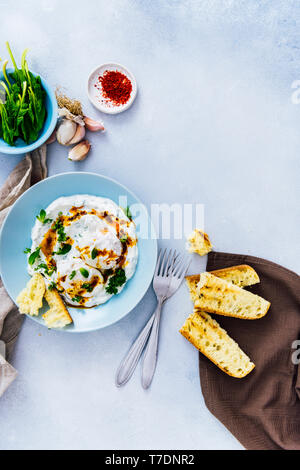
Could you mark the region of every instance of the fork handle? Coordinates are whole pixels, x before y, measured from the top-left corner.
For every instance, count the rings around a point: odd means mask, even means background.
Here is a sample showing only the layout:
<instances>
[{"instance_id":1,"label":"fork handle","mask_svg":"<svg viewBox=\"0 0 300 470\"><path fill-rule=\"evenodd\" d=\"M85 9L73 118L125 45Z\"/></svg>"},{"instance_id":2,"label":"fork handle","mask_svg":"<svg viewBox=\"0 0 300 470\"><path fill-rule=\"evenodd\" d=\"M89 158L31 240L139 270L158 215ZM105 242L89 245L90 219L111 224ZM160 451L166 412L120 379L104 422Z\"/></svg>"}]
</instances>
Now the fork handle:
<instances>
[{"instance_id":1,"label":"fork handle","mask_svg":"<svg viewBox=\"0 0 300 470\"><path fill-rule=\"evenodd\" d=\"M150 319L138 337L125 357L120 365L116 375L116 384L118 388L124 385L129 381L133 374L135 370L144 349L147 341L149 337L153 323L155 318L156 312L155 312Z\"/></svg>"},{"instance_id":2,"label":"fork handle","mask_svg":"<svg viewBox=\"0 0 300 470\"><path fill-rule=\"evenodd\" d=\"M142 385L144 389L148 389L151 386L156 368L157 363L158 351L159 330L160 326L161 312L163 303L162 301L159 305L155 314L155 317L150 336L145 353L143 362L142 373Z\"/></svg>"}]
</instances>

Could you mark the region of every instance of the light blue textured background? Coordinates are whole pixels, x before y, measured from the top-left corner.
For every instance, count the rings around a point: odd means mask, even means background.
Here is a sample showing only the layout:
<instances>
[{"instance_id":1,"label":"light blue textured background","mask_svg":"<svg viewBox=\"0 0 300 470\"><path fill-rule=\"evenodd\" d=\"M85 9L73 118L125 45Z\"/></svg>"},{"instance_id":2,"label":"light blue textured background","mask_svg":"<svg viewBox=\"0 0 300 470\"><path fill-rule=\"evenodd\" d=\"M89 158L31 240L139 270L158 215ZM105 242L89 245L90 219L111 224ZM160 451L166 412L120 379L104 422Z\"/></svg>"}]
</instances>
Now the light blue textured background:
<instances>
[{"instance_id":1,"label":"light blue textured background","mask_svg":"<svg viewBox=\"0 0 300 470\"><path fill-rule=\"evenodd\" d=\"M5 57L4 41L9 39L17 56L26 46L31 48L29 59L31 67L45 76L53 86L64 86L70 95L81 99L87 114L96 117L100 115L87 101L86 83L89 72L102 62L113 61L122 63L135 73L139 87L139 95L133 108L120 116L103 116L108 132L104 135L91 135L93 151L86 161L78 164L68 162L65 149L55 144L49 149L49 175L73 170L98 172L113 177L128 186L148 205L161 202L204 203L206 228L217 250L246 253L270 259L295 271L299 270L299 189L300 107L291 103L292 82L300 78L300 9L297 2L286 0L259 1L169 0L89 0L85 2L74 0L0 0L1 21L0 56ZM27 319L13 357L20 376L0 401L0 449L76 449L105 448L240 449L240 444L206 409L199 386L197 353L177 332L191 307L186 289L182 290L168 302L164 312L158 370L151 390L145 393L140 386L139 370L126 389L118 390L114 387L114 373L124 353L156 304L152 290L126 319L106 330L76 337L49 332ZM20 159L0 155L0 184ZM195 257L191 271L197 272L205 268L205 261ZM160 244L184 249L184 241Z\"/></svg>"}]
</instances>

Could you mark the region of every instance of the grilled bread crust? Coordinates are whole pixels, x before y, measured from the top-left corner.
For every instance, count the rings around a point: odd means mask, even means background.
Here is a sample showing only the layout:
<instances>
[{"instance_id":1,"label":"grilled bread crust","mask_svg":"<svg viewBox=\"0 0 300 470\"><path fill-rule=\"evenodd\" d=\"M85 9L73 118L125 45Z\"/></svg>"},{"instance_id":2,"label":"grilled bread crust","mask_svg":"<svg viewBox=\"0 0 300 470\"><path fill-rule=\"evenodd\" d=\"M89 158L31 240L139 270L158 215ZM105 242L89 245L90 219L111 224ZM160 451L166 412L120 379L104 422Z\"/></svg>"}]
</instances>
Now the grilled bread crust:
<instances>
[{"instance_id":1,"label":"grilled bread crust","mask_svg":"<svg viewBox=\"0 0 300 470\"><path fill-rule=\"evenodd\" d=\"M203 354L225 373L233 377L241 379L245 377L255 368L255 364L251 362L250 358L241 350L239 346L215 320L206 312L196 311L187 319L185 324L179 332Z\"/></svg>"},{"instance_id":2,"label":"grilled bread crust","mask_svg":"<svg viewBox=\"0 0 300 470\"><path fill-rule=\"evenodd\" d=\"M62 328L74 322L73 321L62 299L57 290L53 289L54 290L47 290L45 294L46 301L48 302L50 308L43 316L44 322L45 320L46 325L49 329L56 328Z\"/></svg>"},{"instance_id":3,"label":"grilled bread crust","mask_svg":"<svg viewBox=\"0 0 300 470\"><path fill-rule=\"evenodd\" d=\"M235 285L239 287L245 287L249 286L254 285L260 282L259 277L256 272L253 268L247 265L242 265L213 271L212 270L211 274L228 281ZM198 282L199 284L201 274L196 275L186 276L186 281L189 288L192 300L194 302L198 299L197 288Z\"/></svg>"},{"instance_id":4,"label":"grilled bread crust","mask_svg":"<svg viewBox=\"0 0 300 470\"><path fill-rule=\"evenodd\" d=\"M197 288L197 292L198 298L195 302L195 308L210 313L243 319L254 320L264 317L267 313L271 304L263 298L241 288L236 286L229 282L219 278L209 273L202 273Z\"/></svg>"}]
</instances>

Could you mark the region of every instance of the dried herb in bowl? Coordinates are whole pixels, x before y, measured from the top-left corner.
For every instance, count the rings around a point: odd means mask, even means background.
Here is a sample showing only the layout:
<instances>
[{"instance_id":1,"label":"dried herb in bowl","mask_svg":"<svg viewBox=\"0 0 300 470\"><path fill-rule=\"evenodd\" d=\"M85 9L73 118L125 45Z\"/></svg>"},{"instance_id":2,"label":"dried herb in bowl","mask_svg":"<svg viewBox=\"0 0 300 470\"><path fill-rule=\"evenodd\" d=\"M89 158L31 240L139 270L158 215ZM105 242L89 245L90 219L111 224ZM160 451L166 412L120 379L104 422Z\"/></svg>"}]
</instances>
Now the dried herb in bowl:
<instances>
[{"instance_id":1,"label":"dried herb in bowl","mask_svg":"<svg viewBox=\"0 0 300 470\"><path fill-rule=\"evenodd\" d=\"M22 139L27 145L38 140L39 132L43 129L47 114L45 104L46 93L43 87L39 76L34 76L29 70L27 60L26 62L27 49L23 52L20 69L18 68L8 42L7 41L6 45L15 70L13 73L7 73L6 68L9 60L5 61L3 65L3 73L4 79L0 81L0 91L1 95L0 106L0 136L9 146L14 146L18 138Z\"/></svg>"}]
</instances>

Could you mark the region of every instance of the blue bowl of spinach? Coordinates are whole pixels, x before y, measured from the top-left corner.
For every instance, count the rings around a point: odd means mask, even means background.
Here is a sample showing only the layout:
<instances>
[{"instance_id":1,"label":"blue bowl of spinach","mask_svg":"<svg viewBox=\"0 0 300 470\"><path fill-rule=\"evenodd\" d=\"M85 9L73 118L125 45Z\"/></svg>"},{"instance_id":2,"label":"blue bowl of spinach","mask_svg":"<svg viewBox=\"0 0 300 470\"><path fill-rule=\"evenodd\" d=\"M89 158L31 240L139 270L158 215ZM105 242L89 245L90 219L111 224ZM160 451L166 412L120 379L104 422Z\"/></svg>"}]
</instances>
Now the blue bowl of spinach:
<instances>
[{"instance_id":1,"label":"blue bowl of spinach","mask_svg":"<svg viewBox=\"0 0 300 470\"><path fill-rule=\"evenodd\" d=\"M27 50L24 51L21 62L21 68L18 68L8 43L7 46L14 68L7 68L8 61L4 61L2 71L0 74L0 153L9 154L21 154L33 151L47 141L55 129L57 121L58 109L55 94L43 78L29 70L26 58Z\"/></svg>"}]
</instances>

